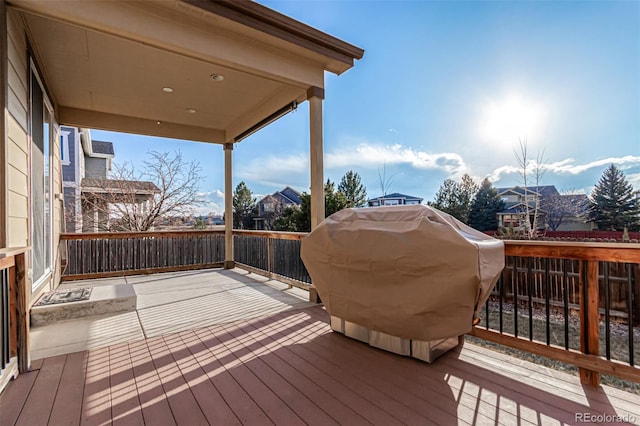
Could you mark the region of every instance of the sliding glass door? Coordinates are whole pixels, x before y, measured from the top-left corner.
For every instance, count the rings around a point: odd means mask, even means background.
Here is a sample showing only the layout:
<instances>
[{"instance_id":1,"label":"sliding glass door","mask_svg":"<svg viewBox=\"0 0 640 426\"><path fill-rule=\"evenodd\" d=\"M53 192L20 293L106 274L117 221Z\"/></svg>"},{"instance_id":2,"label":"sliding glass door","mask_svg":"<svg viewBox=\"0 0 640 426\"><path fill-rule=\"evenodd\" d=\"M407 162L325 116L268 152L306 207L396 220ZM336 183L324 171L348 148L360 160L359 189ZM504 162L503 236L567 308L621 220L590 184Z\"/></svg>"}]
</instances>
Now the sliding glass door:
<instances>
[{"instance_id":1,"label":"sliding glass door","mask_svg":"<svg viewBox=\"0 0 640 426\"><path fill-rule=\"evenodd\" d=\"M51 269L52 261L52 181L50 172L51 158L51 147L53 127L53 116L51 104L48 100L34 67L31 67L31 191L31 200L32 276L33 288L38 287Z\"/></svg>"}]
</instances>

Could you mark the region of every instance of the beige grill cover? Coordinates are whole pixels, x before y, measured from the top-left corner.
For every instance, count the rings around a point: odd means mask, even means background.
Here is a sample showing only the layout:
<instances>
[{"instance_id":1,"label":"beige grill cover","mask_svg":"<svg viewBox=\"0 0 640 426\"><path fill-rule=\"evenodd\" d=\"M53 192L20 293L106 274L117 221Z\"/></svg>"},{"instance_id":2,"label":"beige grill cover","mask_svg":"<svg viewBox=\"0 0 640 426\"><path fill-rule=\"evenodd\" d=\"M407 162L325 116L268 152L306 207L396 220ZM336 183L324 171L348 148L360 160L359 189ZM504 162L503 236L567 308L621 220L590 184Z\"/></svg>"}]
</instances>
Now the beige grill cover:
<instances>
[{"instance_id":1,"label":"beige grill cover","mask_svg":"<svg viewBox=\"0 0 640 426\"><path fill-rule=\"evenodd\" d=\"M504 246L502 241L490 237L469 227L448 214L427 206L415 205L341 210L326 219L302 241L301 257L328 312L332 315L357 324L398 337L425 341L462 335L471 330L475 310L484 304L504 267Z\"/></svg>"}]
</instances>

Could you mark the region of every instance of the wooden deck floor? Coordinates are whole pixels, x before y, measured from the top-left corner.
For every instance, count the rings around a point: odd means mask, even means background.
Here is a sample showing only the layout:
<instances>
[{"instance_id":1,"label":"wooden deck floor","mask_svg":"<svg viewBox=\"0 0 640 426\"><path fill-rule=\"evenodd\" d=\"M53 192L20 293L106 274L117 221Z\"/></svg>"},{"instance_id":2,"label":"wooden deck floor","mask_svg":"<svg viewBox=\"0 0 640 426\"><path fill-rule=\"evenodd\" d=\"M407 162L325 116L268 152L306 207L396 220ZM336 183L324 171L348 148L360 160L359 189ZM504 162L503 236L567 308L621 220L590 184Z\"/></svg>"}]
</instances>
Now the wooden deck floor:
<instances>
[{"instance_id":1,"label":"wooden deck floor","mask_svg":"<svg viewBox=\"0 0 640 426\"><path fill-rule=\"evenodd\" d=\"M577 424L576 412L591 416L625 416L632 423L640 423L640 397L610 388L583 389L577 378L466 343L462 349L449 353L431 365L378 350L330 331L326 312L319 306L176 333L89 351L57 356L34 362L34 370L14 380L0 397L0 425L125 424L167 425L179 424L314 425L409 424L413 425L492 424ZM612 417L604 417L599 423L611 423Z\"/></svg>"}]
</instances>

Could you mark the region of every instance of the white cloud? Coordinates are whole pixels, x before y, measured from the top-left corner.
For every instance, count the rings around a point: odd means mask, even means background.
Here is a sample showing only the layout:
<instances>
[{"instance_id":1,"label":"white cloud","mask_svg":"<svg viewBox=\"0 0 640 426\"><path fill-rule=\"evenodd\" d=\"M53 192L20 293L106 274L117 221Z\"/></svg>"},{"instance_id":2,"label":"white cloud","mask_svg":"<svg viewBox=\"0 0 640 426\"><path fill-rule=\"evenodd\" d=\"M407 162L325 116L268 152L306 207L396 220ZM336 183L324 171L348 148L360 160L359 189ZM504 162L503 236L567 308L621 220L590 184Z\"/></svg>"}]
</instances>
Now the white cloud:
<instances>
[{"instance_id":1,"label":"white cloud","mask_svg":"<svg viewBox=\"0 0 640 426\"><path fill-rule=\"evenodd\" d=\"M363 142L351 146L346 145L325 154L324 169L343 169L359 167L374 168L384 165L408 165L416 169L441 170L454 177L458 177L467 172L467 167L461 155L449 152L431 153L398 144L386 145ZM246 164L238 167L240 178L276 187L290 185L304 188L308 185L309 175L309 157L305 154L278 156L272 156L253 160Z\"/></svg>"},{"instance_id":2,"label":"white cloud","mask_svg":"<svg viewBox=\"0 0 640 426\"><path fill-rule=\"evenodd\" d=\"M274 156L255 158L248 162L238 166L238 171L237 175L240 179L252 182L258 182L264 185L275 187L283 187L288 185L292 185L298 187L306 187L309 179L309 160L307 154L292 154L294 155Z\"/></svg>"},{"instance_id":3,"label":"white cloud","mask_svg":"<svg viewBox=\"0 0 640 426\"><path fill-rule=\"evenodd\" d=\"M224 192L216 188L215 190L207 192L203 192L199 194L203 197L204 203L196 208L194 213L197 215L206 215L210 213L221 215L224 211Z\"/></svg>"},{"instance_id":4,"label":"white cloud","mask_svg":"<svg viewBox=\"0 0 640 426\"><path fill-rule=\"evenodd\" d=\"M575 160L571 158L566 159L562 161L543 165L543 168L554 173L563 174L569 174L576 175L593 168L606 166L610 164L614 164L620 168L624 169L627 168L640 165L640 156L633 156L629 155L622 157L611 157L580 165L576 165L572 164Z\"/></svg>"},{"instance_id":5,"label":"white cloud","mask_svg":"<svg viewBox=\"0 0 640 426\"><path fill-rule=\"evenodd\" d=\"M627 180L632 184L635 190L640 190L640 173L634 173L626 176Z\"/></svg>"},{"instance_id":6,"label":"white cloud","mask_svg":"<svg viewBox=\"0 0 640 426\"><path fill-rule=\"evenodd\" d=\"M341 168L358 166L369 167L376 167L385 164L405 164L417 169L443 170L452 175L461 175L468 170L463 159L459 154L446 152L436 153L431 153L398 144L388 145L361 143L357 146L332 152L326 155L326 168Z\"/></svg>"},{"instance_id":7,"label":"white cloud","mask_svg":"<svg viewBox=\"0 0 640 426\"><path fill-rule=\"evenodd\" d=\"M640 165L640 156L629 156L620 157L611 157L594 161L584 164L574 164L575 160L573 158L569 158L559 161L551 163L545 163L541 164L541 169L548 172L560 175L578 175L594 168L599 168L610 164L614 164L622 169L626 169ZM521 168L507 165L499 167L489 174L489 180L493 182L499 181L504 175L516 174L521 173ZM529 166L530 168L535 167L536 163L532 161Z\"/></svg>"}]
</instances>

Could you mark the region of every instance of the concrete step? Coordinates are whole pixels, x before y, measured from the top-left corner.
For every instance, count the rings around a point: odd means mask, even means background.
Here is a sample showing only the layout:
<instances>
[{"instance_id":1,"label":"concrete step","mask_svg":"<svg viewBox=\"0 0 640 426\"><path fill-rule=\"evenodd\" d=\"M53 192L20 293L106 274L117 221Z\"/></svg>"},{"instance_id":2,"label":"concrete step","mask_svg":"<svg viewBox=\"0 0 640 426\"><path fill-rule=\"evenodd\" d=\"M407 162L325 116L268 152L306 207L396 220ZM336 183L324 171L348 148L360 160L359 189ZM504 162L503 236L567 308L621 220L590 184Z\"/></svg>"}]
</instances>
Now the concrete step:
<instances>
[{"instance_id":1,"label":"concrete step","mask_svg":"<svg viewBox=\"0 0 640 426\"><path fill-rule=\"evenodd\" d=\"M88 300L58 303L47 305L39 305L36 303L31 309L31 326L35 327L52 323L53 322L121 312L136 311L137 297L132 284L118 284L93 287Z\"/></svg>"}]
</instances>

